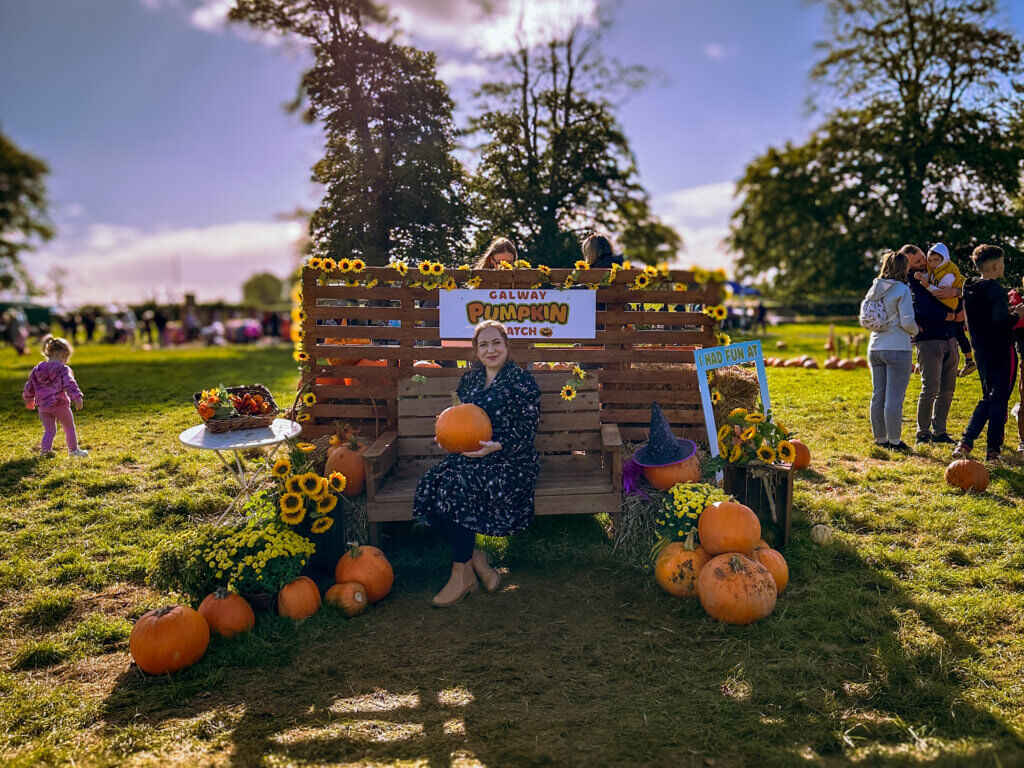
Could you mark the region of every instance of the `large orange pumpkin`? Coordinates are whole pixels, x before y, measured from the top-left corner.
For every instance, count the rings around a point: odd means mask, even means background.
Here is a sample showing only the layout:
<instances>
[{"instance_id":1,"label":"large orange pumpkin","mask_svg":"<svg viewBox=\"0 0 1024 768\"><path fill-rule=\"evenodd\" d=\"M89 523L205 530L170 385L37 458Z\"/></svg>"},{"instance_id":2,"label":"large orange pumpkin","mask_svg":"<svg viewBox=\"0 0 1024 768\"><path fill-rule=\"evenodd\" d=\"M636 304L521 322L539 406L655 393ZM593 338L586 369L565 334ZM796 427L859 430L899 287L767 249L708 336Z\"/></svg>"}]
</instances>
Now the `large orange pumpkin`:
<instances>
[{"instance_id":1,"label":"large orange pumpkin","mask_svg":"<svg viewBox=\"0 0 1024 768\"><path fill-rule=\"evenodd\" d=\"M646 479L657 489L661 491L667 490L677 483L689 483L698 481L700 477L700 464L698 456L695 454L677 463L659 467L643 467L643 473Z\"/></svg>"},{"instance_id":2,"label":"large orange pumpkin","mask_svg":"<svg viewBox=\"0 0 1024 768\"><path fill-rule=\"evenodd\" d=\"M328 477L335 472L339 472L346 477L346 484L342 494L349 496L357 496L362 492L365 485L365 466L362 454L366 451L366 446L359 443L354 436L350 436L348 440L337 446L332 446L328 449L324 472L324 476Z\"/></svg>"},{"instance_id":3,"label":"large orange pumpkin","mask_svg":"<svg viewBox=\"0 0 1024 768\"><path fill-rule=\"evenodd\" d=\"M492 425L486 412L478 406L471 404L460 404L446 409L436 418L435 430L437 441L442 448L450 453L463 453L479 450L481 441L490 441L492 436Z\"/></svg>"},{"instance_id":4,"label":"large orange pumpkin","mask_svg":"<svg viewBox=\"0 0 1024 768\"><path fill-rule=\"evenodd\" d=\"M335 575L337 583L356 582L364 586L370 602L377 602L385 597L391 590L394 580L394 573L392 567L381 550L373 546L352 544L350 550L341 557L336 566Z\"/></svg>"},{"instance_id":5,"label":"large orange pumpkin","mask_svg":"<svg viewBox=\"0 0 1024 768\"><path fill-rule=\"evenodd\" d=\"M356 582L346 582L331 586L325 594L325 601L330 604L340 609L348 616L355 616L365 612L369 602L365 587L361 584Z\"/></svg>"},{"instance_id":6,"label":"large orange pumpkin","mask_svg":"<svg viewBox=\"0 0 1024 768\"><path fill-rule=\"evenodd\" d=\"M986 467L979 462L969 459L962 459L951 462L947 467L944 474L946 482L952 487L980 492L985 490L989 483L989 473Z\"/></svg>"},{"instance_id":7,"label":"large orange pumpkin","mask_svg":"<svg viewBox=\"0 0 1024 768\"><path fill-rule=\"evenodd\" d=\"M696 582L699 572L712 557L702 548L694 544L695 531L691 529L685 542L672 542L665 546L659 554L655 566L655 577L658 584L670 594L680 597L696 597Z\"/></svg>"},{"instance_id":8,"label":"large orange pumpkin","mask_svg":"<svg viewBox=\"0 0 1024 768\"><path fill-rule=\"evenodd\" d=\"M298 621L305 619L318 612L321 602L321 598L318 587L309 577L301 576L282 587L278 594L277 606L279 615Z\"/></svg>"},{"instance_id":9,"label":"large orange pumpkin","mask_svg":"<svg viewBox=\"0 0 1024 768\"><path fill-rule=\"evenodd\" d=\"M795 456L792 464L793 470L802 470L809 466L811 457L809 449L805 444L798 440L792 440L791 442L795 450Z\"/></svg>"},{"instance_id":10,"label":"large orange pumpkin","mask_svg":"<svg viewBox=\"0 0 1024 768\"><path fill-rule=\"evenodd\" d=\"M761 528L758 518L750 508L732 501L720 501L707 507L698 518L698 536L701 546L711 555L734 552L749 554L753 552L761 536Z\"/></svg>"},{"instance_id":11,"label":"large orange pumpkin","mask_svg":"<svg viewBox=\"0 0 1024 768\"><path fill-rule=\"evenodd\" d=\"M781 593L785 589L788 584L789 574L788 565L781 553L766 546L756 548L754 552L754 559L766 568L771 575L776 585L777 593Z\"/></svg>"},{"instance_id":12,"label":"large orange pumpkin","mask_svg":"<svg viewBox=\"0 0 1024 768\"><path fill-rule=\"evenodd\" d=\"M206 596L199 606L198 611L206 621L211 631L225 637L229 637L252 630L255 624L255 616L252 608L246 600L237 594L229 592L221 586L213 593Z\"/></svg>"},{"instance_id":13,"label":"large orange pumpkin","mask_svg":"<svg viewBox=\"0 0 1024 768\"><path fill-rule=\"evenodd\" d=\"M328 345L338 345L342 346L353 345L370 345L370 339L356 338L328 338L323 341ZM357 365L361 358L328 358L328 363L333 366L346 366Z\"/></svg>"},{"instance_id":14,"label":"large orange pumpkin","mask_svg":"<svg viewBox=\"0 0 1024 768\"><path fill-rule=\"evenodd\" d=\"M210 630L206 620L195 610L187 606L175 605L149 611L137 620L130 634L129 645L131 655L140 669L149 674L164 674L177 671L193 664L203 656L209 644Z\"/></svg>"},{"instance_id":15,"label":"large orange pumpkin","mask_svg":"<svg viewBox=\"0 0 1024 768\"><path fill-rule=\"evenodd\" d=\"M715 557L702 568L697 579L697 592L699 600L707 613L719 621L742 625L751 623L770 614L774 608L777 598L777 588L770 572L761 564L744 555L733 552Z\"/></svg>"}]
</instances>

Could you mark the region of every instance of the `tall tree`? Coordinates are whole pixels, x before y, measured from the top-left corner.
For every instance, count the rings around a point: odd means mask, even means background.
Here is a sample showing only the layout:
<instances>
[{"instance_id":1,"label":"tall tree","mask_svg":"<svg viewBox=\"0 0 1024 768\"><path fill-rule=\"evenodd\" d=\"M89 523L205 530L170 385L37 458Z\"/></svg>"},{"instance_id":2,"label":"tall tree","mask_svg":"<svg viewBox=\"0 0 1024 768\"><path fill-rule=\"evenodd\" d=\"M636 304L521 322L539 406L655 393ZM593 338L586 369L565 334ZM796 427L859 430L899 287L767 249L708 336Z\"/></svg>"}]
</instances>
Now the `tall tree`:
<instances>
[{"instance_id":1,"label":"tall tree","mask_svg":"<svg viewBox=\"0 0 1024 768\"><path fill-rule=\"evenodd\" d=\"M805 143L770 148L750 163L737 187L743 200L733 216L730 244L738 253L741 276L766 278L780 295L831 294L863 290L881 253L910 241L923 245L942 240L953 246L961 259L978 242L994 242L1007 249L1009 276L1020 278L1024 243L1021 197L1021 171L1024 160L1024 122L1020 121L1024 48L1014 34L998 27L994 0L825 0L829 38L817 46L823 55L811 72L815 92L812 102L823 115L822 123Z\"/></svg>"},{"instance_id":2,"label":"tall tree","mask_svg":"<svg viewBox=\"0 0 1024 768\"><path fill-rule=\"evenodd\" d=\"M33 287L22 260L22 255L38 246L42 242L52 239L54 232L48 213L49 206L45 183L49 168L44 161L22 150L0 131L0 287L9 288L13 286L27 291Z\"/></svg>"},{"instance_id":3,"label":"tall tree","mask_svg":"<svg viewBox=\"0 0 1024 768\"><path fill-rule=\"evenodd\" d=\"M605 27L589 28L577 23L565 36L538 47L524 44L500 59L505 78L485 85L479 90L480 112L470 120L468 134L481 137L479 163L472 184L477 246L497 235L510 236L526 258L564 266L579 258L580 235L593 230L609 232L633 246L633 254L652 260L674 255L681 242L677 234L651 215L647 194L637 179L635 159L615 114L615 99L640 86L646 75L640 67L625 67L604 55L601 38Z\"/></svg>"},{"instance_id":4,"label":"tall tree","mask_svg":"<svg viewBox=\"0 0 1024 768\"><path fill-rule=\"evenodd\" d=\"M284 298L284 290L285 284L283 280L272 273L266 272L260 272L252 275L242 284L242 293L244 301L259 306L270 306L281 303Z\"/></svg>"},{"instance_id":5,"label":"tall tree","mask_svg":"<svg viewBox=\"0 0 1024 768\"><path fill-rule=\"evenodd\" d=\"M310 219L312 251L320 256L359 256L371 264L385 264L389 258L411 255L452 260L462 246L466 216L463 169L454 156L453 104L444 83L436 77L435 55L396 42L393 27L382 6L369 0L237 0L229 18L305 41L314 56L314 65L304 74L294 108L305 106L305 118L322 121L325 132L325 156L313 167L313 178L326 186L325 198Z\"/></svg>"}]
</instances>

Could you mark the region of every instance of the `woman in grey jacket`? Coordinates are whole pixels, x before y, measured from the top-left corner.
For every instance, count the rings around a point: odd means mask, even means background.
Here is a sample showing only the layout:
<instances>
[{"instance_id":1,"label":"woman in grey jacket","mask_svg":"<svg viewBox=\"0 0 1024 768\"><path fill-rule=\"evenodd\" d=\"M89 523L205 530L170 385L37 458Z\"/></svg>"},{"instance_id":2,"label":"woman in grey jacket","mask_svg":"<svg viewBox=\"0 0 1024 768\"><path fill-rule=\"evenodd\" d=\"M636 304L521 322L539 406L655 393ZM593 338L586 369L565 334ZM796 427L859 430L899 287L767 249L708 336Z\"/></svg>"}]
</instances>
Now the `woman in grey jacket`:
<instances>
[{"instance_id":1,"label":"woman in grey jacket","mask_svg":"<svg viewBox=\"0 0 1024 768\"><path fill-rule=\"evenodd\" d=\"M918 333L911 292L907 284L908 262L906 255L890 251L883 258L879 276L874 281L865 298L882 301L889 321L884 330L871 332L868 347L868 358L871 371L873 389L870 408L870 417L874 441L880 447L909 452L910 448L901 439L904 401L912 369L912 337Z\"/></svg>"}]
</instances>

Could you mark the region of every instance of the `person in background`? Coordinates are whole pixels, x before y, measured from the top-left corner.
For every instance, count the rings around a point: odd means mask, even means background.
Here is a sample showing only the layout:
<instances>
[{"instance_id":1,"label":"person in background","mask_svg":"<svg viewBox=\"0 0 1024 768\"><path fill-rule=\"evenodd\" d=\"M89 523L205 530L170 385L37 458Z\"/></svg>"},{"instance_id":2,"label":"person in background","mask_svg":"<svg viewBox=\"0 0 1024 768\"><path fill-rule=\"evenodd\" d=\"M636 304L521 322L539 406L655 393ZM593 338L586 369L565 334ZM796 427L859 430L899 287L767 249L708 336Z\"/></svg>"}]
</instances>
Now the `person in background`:
<instances>
[{"instance_id":1,"label":"person in background","mask_svg":"<svg viewBox=\"0 0 1024 768\"><path fill-rule=\"evenodd\" d=\"M998 282L1005 270L1004 251L996 245L978 245L970 255L980 275L967 282L964 289L964 303L968 326L974 342L982 388L982 397L977 404L960 441L953 451L954 458L965 458L970 455L975 441L987 424L987 461L998 462L1000 458L1012 382L1016 379L1016 360L1013 353L1014 327L1019 319L1024 316L1024 304L1017 305L1011 312L1007 293Z\"/></svg>"},{"instance_id":2,"label":"person in background","mask_svg":"<svg viewBox=\"0 0 1024 768\"><path fill-rule=\"evenodd\" d=\"M498 237L493 240L484 253L473 265L473 269L498 269L498 262L504 262L511 265L518 257L518 253L512 241L504 237Z\"/></svg>"},{"instance_id":3,"label":"person in background","mask_svg":"<svg viewBox=\"0 0 1024 768\"><path fill-rule=\"evenodd\" d=\"M97 318L95 310L90 310L83 313L82 322L85 334L84 342L88 343L93 341L97 325Z\"/></svg>"},{"instance_id":4,"label":"person in background","mask_svg":"<svg viewBox=\"0 0 1024 768\"><path fill-rule=\"evenodd\" d=\"M48 335L43 338L42 352L47 359L33 368L22 394L27 410L37 409L44 431L40 449L43 454L50 454L56 433L56 426L59 421L64 432L69 455L76 457L88 456L88 451L79 448L71 404L73 401L76 409L81 410L84 404L84 397L68 364L73 351L71 344L65 339Z\"/></svg>"},{"instance_id":5,"label":"person in background","mask_svg":"<svg viewBox=\"0 0 1024 768\"><path fill-rule=\"evenodd\" d=\"M1015 353L1018 373L1018 384L1019 404L1015 407L1018 433L1018 444L1017 451L1019 455L1024 455L1024 367L1020 363L1024 356L1024 317L1015 323L1014 330ZM1008 293L1010 310L1016 312L1016 306L1024 304L1024 297L1019 289L1011 289ZM1011 380L1011 390L1014 385Z\"/></svg>"},{"instance_id":6,"label":"person in background","mask_svg":"<svg viewBox=\"0 0 1024 768\"><path fill-rule=\"evenodd\" d=\"M941 289L952 287L962 290L965 280L959 269L950 259L948 248L942 243L936 243L926 254L928 268L927 272L916 272L914 276L933 294ZM956 321L958 325L957 341L964 359L964 365L957 376L964 377L975 371L977 367L974 361L972 347L966 331L966 324L964 320L962 299L955 297L939 298L941 303L951 310L957 313Z\"/></svg>"},{"instance_id":7,"label":"person in background","mask_svg":"<svg viewBox=\"0 0 1024 768\"><path fill-rule=\"evenodd\" d=\"M623 266L623 256L615 254L610 240L603 235L593 234L585 239L582 244L582 251L584 258L592 269L610 269L612 265Z\"/></svg>"}]
</instances>

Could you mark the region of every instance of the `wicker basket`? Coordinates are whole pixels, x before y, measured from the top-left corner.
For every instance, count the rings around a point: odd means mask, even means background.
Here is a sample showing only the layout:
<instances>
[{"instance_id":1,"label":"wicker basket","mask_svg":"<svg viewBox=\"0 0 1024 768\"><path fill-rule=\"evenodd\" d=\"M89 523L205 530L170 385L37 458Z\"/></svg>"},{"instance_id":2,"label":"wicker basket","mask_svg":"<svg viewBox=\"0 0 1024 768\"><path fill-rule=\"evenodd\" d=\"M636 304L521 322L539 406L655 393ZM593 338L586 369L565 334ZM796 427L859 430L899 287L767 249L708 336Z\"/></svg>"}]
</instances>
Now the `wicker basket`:
<instances>
[{"instance_id":1,"label":"wicker basket","mask_svg":"<svg viewBox=\"0 0 1024 768\"><path fill-rule=\"evenodd\" d=\"M225 388L229 394L243 396L247 393L262 396L265 401L270 403L271 408L268 413L256 415L238 415L233 417L220 419L211 419L204 422L207 429L211 432L217 434L234 431L267 427L272 423L279 413L279 409L269 390L261 384ZM197 410L201 394L196 392L193 396L193 403Z\"/></svg>"}]
</instances>

